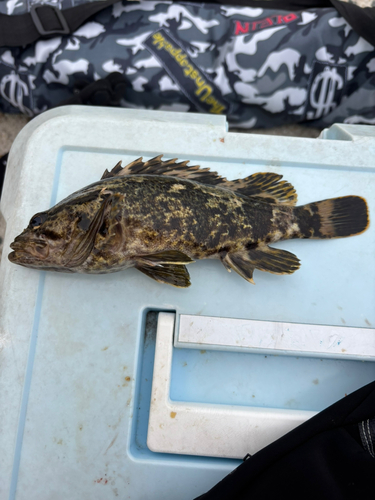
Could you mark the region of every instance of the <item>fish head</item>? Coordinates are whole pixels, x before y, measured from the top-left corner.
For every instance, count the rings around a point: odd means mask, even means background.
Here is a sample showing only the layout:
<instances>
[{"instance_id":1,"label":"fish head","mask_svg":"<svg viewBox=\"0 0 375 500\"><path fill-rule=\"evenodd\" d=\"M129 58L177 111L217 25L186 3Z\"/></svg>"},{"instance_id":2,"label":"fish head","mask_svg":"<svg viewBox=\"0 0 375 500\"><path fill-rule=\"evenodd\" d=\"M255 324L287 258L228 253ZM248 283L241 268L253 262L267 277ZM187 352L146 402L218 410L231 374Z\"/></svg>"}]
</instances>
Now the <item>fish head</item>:
<instances>
[{"instance_id":1,"label":"fish head","mask_svg":"<svg viewBox=\"0 0 375 500\"><path fill-rule=\"evenodd\" d=\"M35 214L30 220L28 227L16 237L10 246L13 251L8 255L8 259L13 263L28 267L42 270L69 271L73 272L89 257L94 245L96 236L103 222L106 207L109 199L101 199L80 203L69 203L57 205L48 211Z\"/></svg>"}]
</instances>

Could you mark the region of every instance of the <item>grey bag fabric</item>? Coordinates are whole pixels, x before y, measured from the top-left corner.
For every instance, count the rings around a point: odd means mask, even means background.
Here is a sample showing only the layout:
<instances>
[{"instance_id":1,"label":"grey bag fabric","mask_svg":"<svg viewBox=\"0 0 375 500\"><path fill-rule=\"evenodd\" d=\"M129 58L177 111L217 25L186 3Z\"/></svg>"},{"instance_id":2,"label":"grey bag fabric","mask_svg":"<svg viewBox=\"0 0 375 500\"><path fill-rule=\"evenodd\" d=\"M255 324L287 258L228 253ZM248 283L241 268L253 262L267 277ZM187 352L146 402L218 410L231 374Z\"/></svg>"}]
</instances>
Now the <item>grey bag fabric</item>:
<instances>
[{"instance_id":1,"label":"grey bag fabric","mask_svg":"<svg viewBox=\"0 0 375 500\"><path fill-rule=\"evenodd\" d=\"M41 40L27 47L0 48L0 109L5 112L21 112L33 116L70 98L82 79L88 83L104 78L115 71L121 73L127 84L120 103L124 107L226 114L232 127L261 128L290 123L307 123L317 127L324 127L336 122L375 124L375 47L359 36L345 19L333 8L319 8L294 11L230 5L144 1L136 2L123 0L97 14L72 34ZM13 0L0 3L1 8L19 5Z\"/></svg>"}]
</instances>

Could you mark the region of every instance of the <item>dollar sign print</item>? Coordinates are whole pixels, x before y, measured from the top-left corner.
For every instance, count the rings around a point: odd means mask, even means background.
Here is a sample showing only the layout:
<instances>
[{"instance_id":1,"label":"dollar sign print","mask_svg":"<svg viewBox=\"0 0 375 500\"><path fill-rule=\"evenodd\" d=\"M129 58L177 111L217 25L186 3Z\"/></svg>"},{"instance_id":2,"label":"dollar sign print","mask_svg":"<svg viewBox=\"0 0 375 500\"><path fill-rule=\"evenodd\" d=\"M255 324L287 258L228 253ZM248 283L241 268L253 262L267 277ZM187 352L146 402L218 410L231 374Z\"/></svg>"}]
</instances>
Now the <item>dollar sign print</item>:
<instances>
[{"instance_id":1,"label":"dollar sign print","mask_svg":"<svg viewBox=\"0 0 375 500\"><path fill-rule=\"evenodd\" d=\"M329 113L337 104L337 91L342 89L344 84L344 80L335 67L325 66L322 72L318 73L312 83L310 93L310 104L316 111L313 117L308 116L309 119L317 119Z\"/></svg>"},{"instance_id":2,"label":"dollar sign print","mask_svg":"<svg viewBox=\"0 0 375 500\"><path fill-rule=\"evenodd\" d=\"M25 106L24 101L24 97L29 95L29 88L27 84L20 78L21 77L12 70L11 73L5 76L1 79L0 86L0 93L1 97L10 103L21 111L29 116L32 116L32 112L29 108Z\"/></svg>"}]
</instances>

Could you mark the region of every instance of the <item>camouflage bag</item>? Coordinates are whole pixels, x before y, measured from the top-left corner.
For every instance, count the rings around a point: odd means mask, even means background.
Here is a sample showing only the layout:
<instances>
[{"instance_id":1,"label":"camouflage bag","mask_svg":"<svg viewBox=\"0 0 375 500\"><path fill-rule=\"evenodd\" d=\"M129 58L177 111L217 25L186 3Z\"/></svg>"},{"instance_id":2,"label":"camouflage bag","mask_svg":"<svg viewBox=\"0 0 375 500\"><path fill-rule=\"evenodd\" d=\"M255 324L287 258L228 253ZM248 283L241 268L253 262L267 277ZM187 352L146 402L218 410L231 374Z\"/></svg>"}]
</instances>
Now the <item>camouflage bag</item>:
<instances>
[{"instance_id":1,"label":"camouflage bag","mask_svg":"<svg viewBox=\"0 0 375 500\"><path fill-rule=\"evenodd\" d=\"M375 124L375 53L372 41L361 37L334 7L299 9L264 8L276 4L271 2L246 2L246 6L156 1L128 1L122 0L100 11L72 32L65 32L23 47L7 46L0 48L0 109L5 112L21 112L32 116L70 99L77 87L99 81L117 72L125 83L115 102L125 107L227 114L231 126L247 128L261 128L290 123L304 122L317 127L325 127L335 122ZM15 15L18 8L27 13L33 1L0 0L0 13ZM64 9L72 6L73 0L56 0L55 4ZM75 0L74 5L79 4L88 0Z\"/></svg>"}]
</instances>

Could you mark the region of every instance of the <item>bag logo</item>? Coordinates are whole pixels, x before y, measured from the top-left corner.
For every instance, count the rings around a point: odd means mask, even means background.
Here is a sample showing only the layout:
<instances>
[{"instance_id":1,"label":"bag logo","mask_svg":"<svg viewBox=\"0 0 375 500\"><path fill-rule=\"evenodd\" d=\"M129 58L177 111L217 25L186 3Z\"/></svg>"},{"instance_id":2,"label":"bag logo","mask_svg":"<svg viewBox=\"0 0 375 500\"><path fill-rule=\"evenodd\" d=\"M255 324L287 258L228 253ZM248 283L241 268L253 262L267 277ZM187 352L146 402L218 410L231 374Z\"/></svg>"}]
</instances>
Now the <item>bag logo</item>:
<instances>
[{"instance_id":1,"label":"bag logo","mask_svg":"<svg viewBox=\"0 0 375 500\"><path fill-rule=\"evenodd\" d=\"M328 63L315 62L310 80L309 93L309 99L306 110L306 118L310 120L318 119L328 114L340 103L346 80L346 70L345 66L341 66Z\"/></svg>"},{"instance_id":2,"label":"bag logo","mask_svg":"<svg viewBox=\"0 0 375 500\"><path fill-rule=\"evenodd\" d=\"M148 37L143 43L146 48L156 57L169 75L198 110L215 114L227 113L229 107L227 103L223 98L218 88L197 65L193 63L184 49L165 30L161 29Z\"/></svg>"},{"instance_id":3,"label":"bag logo","mask_svg":"<svg viewBox=\"0 0 375 500\"><path fill-rule=\"evenodd\" d=\"M18 109L23 113L33 117L33 113L30 108L26 106L25 102L26 100L30 106L31 102L31 96L28 79L28 75L21 75L12 70L11 73L2 77L0 83L0 94L2 98Z\"/></svg>"},{"instance_id":4,"label":"bag logo","mask_svg":"<svg viewBox=\"0 0 375 500\"><path fill-rule=\"evenodd\" d=\"M290 13L283 15L272 15L266 18L254 21L247 22L243 22L239 20L234 20L234 35L238 36L239 35L246 34L254 32L259 31L266 28L288 24L296 21L300 19L299 15L295 13Z\"/></svg>"}]
</instances>

